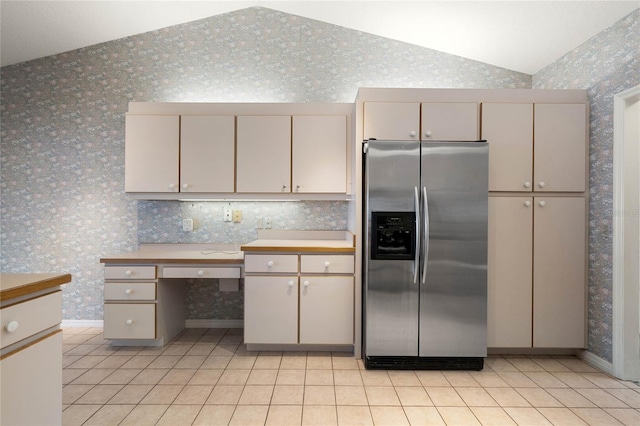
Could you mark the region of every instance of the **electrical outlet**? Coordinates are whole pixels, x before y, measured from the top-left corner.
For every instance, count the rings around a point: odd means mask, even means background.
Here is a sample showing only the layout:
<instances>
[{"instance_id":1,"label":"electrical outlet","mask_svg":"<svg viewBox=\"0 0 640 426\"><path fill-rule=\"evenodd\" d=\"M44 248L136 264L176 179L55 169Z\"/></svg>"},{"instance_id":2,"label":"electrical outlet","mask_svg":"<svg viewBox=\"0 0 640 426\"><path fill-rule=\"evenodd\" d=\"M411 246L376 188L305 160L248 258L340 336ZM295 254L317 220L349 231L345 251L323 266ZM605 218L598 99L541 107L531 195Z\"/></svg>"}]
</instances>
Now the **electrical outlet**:
<instances>
[{"instance_id":1,"label":"electrical outlet","mask_svg":"<svg viewBox=\"0 0 640 426\"><path fill-rule=\"evenodd\" d=\"M242 220L242 214L241 210L233 210L232 213L233 222L236 223L240 223Z\"/></svg>"},{"instance_id":2,"label":"electrical outlet","mask_svg":"<svg viewBox=\"0 0 640 426\"><path fill-rule=\"evenodd\" d=\"M194 228L193 219L183 219L182 224L182 230L188 232L194 231L193 230Z\"/></svg>"},{"instance_id":3,"label":"electrical outlet","mask_svg":"<svg viewBox=\"0 0 640 426\"><path fill-rule=\"evenodd\" d=\"M225 207L223 211L224 216L224 222L231 222L232 220L232 211L230 207Z\"/></svg>"},{"instance_id":4,"label":"electrical outlet","mask_svg":"<svg viewBox=\"0 0 640 426\"><path fill-rule=\"evenodd\" d=\"M266 217L265 219L264 217L264 228L267 229L271 229L272 227L272 219L270 217Z\"/></svg>"},{"instance_id":5,"label":"electrical outlet","mask_svg":"<svg viewBox=\"0 0 640 426\"><path fill-rule=\"evenodd\" d=\"M257 227L258 229L262 229L263 227L263 218L258 218L257 221Z\"/></svg>"}]
</instances>

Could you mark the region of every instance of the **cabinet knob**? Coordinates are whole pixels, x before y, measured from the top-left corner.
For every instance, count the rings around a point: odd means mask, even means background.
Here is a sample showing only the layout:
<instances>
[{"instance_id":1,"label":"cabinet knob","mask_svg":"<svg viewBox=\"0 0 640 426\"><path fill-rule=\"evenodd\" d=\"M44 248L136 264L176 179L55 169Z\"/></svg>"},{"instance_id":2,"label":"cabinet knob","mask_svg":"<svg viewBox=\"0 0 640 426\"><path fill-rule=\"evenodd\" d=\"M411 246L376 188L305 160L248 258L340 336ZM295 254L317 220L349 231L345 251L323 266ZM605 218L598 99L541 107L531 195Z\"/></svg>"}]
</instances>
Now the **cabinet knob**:
<instances>
[{"instance_id":1,"label":"cabinet knob","mask_svg":"<svg viewBox=\"0 0 640 426\"><path fill-rule=\"evenodd\" d=\"M131 325L133 324L133 320L129 319L126 320L126 325Z\"/></svg>"},{"instance_id":2,"label":"cabinet knob","mask_svg":"<svg viewBox=\"0 0 640 426\"><path fill-rule=\"evenodd\" d=\"M5 330L10 333L14 332L18 329L19 325L18 321L14 321L16 320L10 322L5 326Z\"/></svg>"},{"instance_id":3,"label":"cabinet knob","mask_svg":"<svg viewBox=\"0 0 640 426\"><path fill-rule=\"evenodd\" d=\"M540 181L542 182L539 182L538 186L541 188L543 188L547 185L546 184L544 181Z\"/></svg>"},{"instance_id":4,"label":"cabinet knob","mask_svg":"<svg viewBox=\"0 0 640 426\"><path fill-rule=\"evenodd\" d=\"M299 192L300 186L301 185L296 185L296 192Z\"/></svg>"},{"instance_id":5,"label":"cabinet knob","mask_svg":"<svg viewBox=\"0 0 640 426\"><path fill-rule=\"evenodd\" d=\"M289 287L293 287L294 285L294 281L289 281L288 284Z\"/></svg>"},{"instance_id":6,"label":"cabinet knob","mask_svg":"<svg viewBox=\"0 0 640 426\"><path fill-rule=\"evenodd\" d=\"M132 290L130 289L126 289L125 292L125 294L129 295L132 294Z\"/></svg>"},{"instance_id":7,"label":"cabinet knob","mask_svg":"<svg viewBox=\"0 0 640 426\"><path fill-rule=\"evenodd\" d=\"M523 185L525 188L529 188L531 187L531 183L529 181L525 181Z\"/></svg>"},{"instance_id":8,"label":"cabinet knob","mask_svg":"<svg viewBox=\"0 0 640 426\"><path fill-rule=\"evenodd\" d=\"M539 204L540 207L544 207L546 204L546 202L544 201L540 201Z\"/></svg>"},{"instance_id":9,"label":"cabinet knob","mask_svg":"<svg viewBox=\"0 0 640 426\"><path fill-rule=\"evenodd\" d=\"M168 185L169 189L173 190L174 188L175 190L176 185L172 183L173 184L170 184Z\"/></svg>"},{"instance_id":10,"label":"cabinet knob","mask_svg":"<svg viewBox=\"0 0 640 426\"><path fill-rule=\"evenodd\" d=\"M310 281L304 281L303 285L306 287L308 287L310 283L308 282Z\"/></svg>"},{"instance_id":11,"label":"cabinet knob","mask_svg":"<svg viewBox=\"0 0 640 426\"><path fill-rule=\"evenodd\" d=\"M126 270L125 273L126 276L130 276L132 275L132 271L130 270Z\"/></svg>"},{"instance_id":12,"label":"cabinet knob","mask_svg":"<svg viewBox=\"0 0 640 426\"><path fill-rule=\"evenodd\" d=\"M202 276L204 275L204 271L200 270L198 270L197 273L198 276Z\"/></svg>"},{"instance_id":13,"label":"cabinet knob","mask_svg":"<svg viewBox=\"0 0 640 426\"><path fill-rule=\"evenodd\" d=\"M425 134L426 137L431 137L432 133L431 131L426 131Z\"/></svg>"},{"instance_id":14,"label":"cabinet knob","mask_svg":"<svg viewBox=\"0 0 640 426\"><path fill-rule=\"evenodd\" d=\"M531 206L531 202L527 200L528 201L525 201L524 205L527 207Z\"/></svg>"},{"instance_id":15,"label":"cabinet knob","mask_svg":"<svg viewBox=\"0 0 640 426\"><path fill-rule=\"evenodd\" d=\"M183 189L186 189L190 186L186 183L184 183L182 186Z\"/></svg>"},{"instance_id":16,"label":"cabinet knob","mask_svg":"<svg viewBox=\"0 0 640 426\"><path fill-rule=\"evenodd\" d=\"M416 131L411 131L410 134L411 137L415 137L416 135Z\"/></svg>"},{"instance_id":17,"label":"cabinet knob","mask_svg":"<svg viewBox=\"0 0 640 426\"><path fill-rule=\"evenodd\" d=\"M282 191L285 191L287 187L286 185L282 185Z\"/></svg>"},{"instance_id":18,"label":"cabinet knob","mask_svg":"<svg viewBox=\"0 0 640 426\"><path fill-rule=\"evenodd\" d=\"M274 262L272 261L268 261L267 265L268 267L272 267L274 266Z\"/></svg>"},{"instance_id":19,"label":"cabinet knob","mask_svg":"<svg viewBox=\"0 0 640 426\"><path fill-rule=\"evenodd\" d=\"M324 264L325 268L328 268L330 266L330 262L328 261L327 260Z\"/></svg>"}]
</instances>

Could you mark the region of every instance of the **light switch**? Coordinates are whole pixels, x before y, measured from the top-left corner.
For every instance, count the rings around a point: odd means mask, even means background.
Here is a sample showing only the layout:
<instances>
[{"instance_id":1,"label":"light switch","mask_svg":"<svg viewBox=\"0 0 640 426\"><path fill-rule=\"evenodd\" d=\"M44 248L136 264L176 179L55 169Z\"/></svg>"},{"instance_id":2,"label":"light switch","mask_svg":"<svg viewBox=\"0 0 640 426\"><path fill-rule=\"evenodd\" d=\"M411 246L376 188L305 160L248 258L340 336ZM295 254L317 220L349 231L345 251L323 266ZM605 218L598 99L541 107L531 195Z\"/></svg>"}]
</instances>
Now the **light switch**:
<instances>
[{"instance_id":1,"label":"light switch","mask_svg":"<svg viewBox=\"0 0 640 426\"><path fill-rule=\"evenodd\" d=\"M186 232L190 232L193 231L194 228L193 223L193 219L183 219L182 224L182 230Z\"/></svg>"}]
</instances>

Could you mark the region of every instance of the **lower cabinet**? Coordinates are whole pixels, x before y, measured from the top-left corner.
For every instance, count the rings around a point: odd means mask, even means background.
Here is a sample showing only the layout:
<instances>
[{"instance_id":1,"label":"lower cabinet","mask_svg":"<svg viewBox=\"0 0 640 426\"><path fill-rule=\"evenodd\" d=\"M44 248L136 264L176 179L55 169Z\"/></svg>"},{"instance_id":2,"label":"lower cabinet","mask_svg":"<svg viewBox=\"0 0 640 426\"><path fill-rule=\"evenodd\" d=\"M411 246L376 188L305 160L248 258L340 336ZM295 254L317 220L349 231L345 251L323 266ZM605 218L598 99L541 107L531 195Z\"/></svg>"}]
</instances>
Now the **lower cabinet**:
<instances>
[{"instance_id":1,"label":"lower cabinet","mask_svg":"<svg viewBox=\"0 0 640 426\"><path fill-rule=\"evenodd\" d=\"M585 348L586 254L586 203L583 197L551 197L545 196L527 197L489 197L488 308L488 346L507 348Z\"/></svg>"},{"instance_id":2,"label":"lower cabinet","mask_svg":"<svg viewBox=\"0 0 640 426\"><path fill-rule=\"evenodd\" d=\"M354 341L354 261L352 255L301 255L298 263L298 255L284 254L272 254L245 254L245 269L244 342L248 344L306 344L329 345L352 345ZM282 268L294 273L284 274ZM292 271L290 265L296 265L296 270Z\"/></svg>"}]
</instances>

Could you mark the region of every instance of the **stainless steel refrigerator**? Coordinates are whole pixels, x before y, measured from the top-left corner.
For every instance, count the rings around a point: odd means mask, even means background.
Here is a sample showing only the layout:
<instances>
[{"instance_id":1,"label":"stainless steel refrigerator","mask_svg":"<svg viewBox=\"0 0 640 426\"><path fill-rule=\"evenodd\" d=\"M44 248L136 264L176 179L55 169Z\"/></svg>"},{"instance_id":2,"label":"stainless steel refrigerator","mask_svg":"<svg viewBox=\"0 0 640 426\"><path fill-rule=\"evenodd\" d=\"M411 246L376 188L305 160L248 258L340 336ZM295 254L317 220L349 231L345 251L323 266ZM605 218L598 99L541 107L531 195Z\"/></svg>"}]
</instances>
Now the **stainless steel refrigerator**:
<instances>
[{"instance_id":1,"label":"stainless steel refrigerator","mask_svg":"<svg viewBox=\"0 0 640 426\"><path fill-rule=\"evenodd\" d=\"M364 240L363 267L363 341L364 363L367 368L406 369L482 369L487 352L487 221L488 199L488 145L485 141L469 142L432 142L368 140L363 144Z\"/></svg>"}]
</instances>

